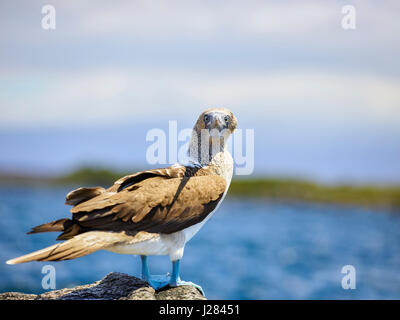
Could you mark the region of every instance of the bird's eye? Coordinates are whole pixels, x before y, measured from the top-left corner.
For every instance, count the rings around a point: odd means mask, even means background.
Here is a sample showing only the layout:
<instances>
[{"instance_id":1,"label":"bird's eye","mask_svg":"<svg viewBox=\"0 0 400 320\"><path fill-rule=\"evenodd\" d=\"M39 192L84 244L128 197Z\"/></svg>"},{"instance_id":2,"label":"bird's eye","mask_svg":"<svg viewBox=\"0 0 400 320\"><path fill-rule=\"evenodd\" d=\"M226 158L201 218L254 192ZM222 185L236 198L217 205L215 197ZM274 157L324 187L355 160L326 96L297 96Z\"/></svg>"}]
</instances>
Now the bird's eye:
<instances>
[{"instance_id":1,"label":"bird's eye","mask_svg":"<svg viewBox=\"0 0 400 320\"><path fill-rule=\"evenodd\" d=\"M230 121L230 117L229 116L225 116L224 119L225 123L227 123L227 125Z\"/></svg>"},{"instance_id":2,"label":"bird's eye","mask_svg":"<svg viewBox=\"0 0 400 320\"><path fill-rule=\"evenodd\" d=\"M209 121L209 116L207 115L204 116L204 121L207 122Z\"/></svg>"}]
</instances>

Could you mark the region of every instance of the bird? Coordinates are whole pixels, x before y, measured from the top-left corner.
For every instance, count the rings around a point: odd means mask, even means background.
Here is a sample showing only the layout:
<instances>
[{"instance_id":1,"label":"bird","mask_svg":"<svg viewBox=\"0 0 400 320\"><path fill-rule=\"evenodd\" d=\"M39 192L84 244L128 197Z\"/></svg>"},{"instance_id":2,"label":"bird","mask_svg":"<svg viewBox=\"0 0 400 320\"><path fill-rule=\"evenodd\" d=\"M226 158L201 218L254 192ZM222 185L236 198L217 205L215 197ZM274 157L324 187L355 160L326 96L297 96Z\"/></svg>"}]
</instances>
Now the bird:
<instances>
[{"instance_id":1,"label":"bird","mask_svg":"<svg viewBox=\"0 0 400 320\"><path fill-rule=\"evenodd\" d=\"M27 234L32 234L44 232L62 232L56 240L65 240L45 248L7 261L6 264L16 264L34 261L60 261L78 258L100 250L105 250L121 254L141 255L141 278L156 290L184 285L191 285L198 288L204 296L202 287L192 282L184 281L180 278L180 262L183 256L186 243L194 236L216 211L225 197L232 179L234 164L233 159L227 148L227 141L237 127L237 119L228 108L209 108L202 112L194 125L188 147L188 162L183 164L177 163L165 168L152 169L134 173L120 178L108 189L101 187L82 187L67 193L65 204L72 206L70 210L73 218L64 218L34 227ZM148 266L148 256L168 254L172 264L172 272L164 275L151 275Z\"/></svg>"}]
</instances>

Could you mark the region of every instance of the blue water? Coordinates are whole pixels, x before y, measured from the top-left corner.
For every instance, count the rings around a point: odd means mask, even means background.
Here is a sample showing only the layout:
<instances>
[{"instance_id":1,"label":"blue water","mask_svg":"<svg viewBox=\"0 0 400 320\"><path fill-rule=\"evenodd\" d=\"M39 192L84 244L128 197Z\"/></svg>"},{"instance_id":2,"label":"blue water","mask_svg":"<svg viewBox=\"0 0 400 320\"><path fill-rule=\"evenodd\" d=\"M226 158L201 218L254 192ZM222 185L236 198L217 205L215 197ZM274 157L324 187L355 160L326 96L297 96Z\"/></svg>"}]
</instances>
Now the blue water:
<instances>
[{"instance_id":1,"label":"blue water","mask_svg":"<svg viewBox=\"0 0 400 320\"><path fill-rule=\"evenodd\" d=\"M357 208L347 208L325 205L298 204L292 205L245 199L227 198L213 217L187 245L181 266L183 279L201 284L209 299L400 299L400 217L388 213ZM75 260L51 263L39 262L10 266L3 263L7 260L54 243L56 234L25 235L27 231L33 226L69 215L64 198L69 189L63 188L0 188L0 291L21 291L37 293L44 292L41 286L42 277L41 268L48 263L56 268L56 287L60 288L89 283L100 279L113 270L139 276L140 272L140 258L103 251ZM341 270L344 265L353 265L356 270L356 290L344 290L341 286L342 275ZM163 273L171 270L168 257L150 257L149 262L151 273Z\"/></svg>"}]
</instances>

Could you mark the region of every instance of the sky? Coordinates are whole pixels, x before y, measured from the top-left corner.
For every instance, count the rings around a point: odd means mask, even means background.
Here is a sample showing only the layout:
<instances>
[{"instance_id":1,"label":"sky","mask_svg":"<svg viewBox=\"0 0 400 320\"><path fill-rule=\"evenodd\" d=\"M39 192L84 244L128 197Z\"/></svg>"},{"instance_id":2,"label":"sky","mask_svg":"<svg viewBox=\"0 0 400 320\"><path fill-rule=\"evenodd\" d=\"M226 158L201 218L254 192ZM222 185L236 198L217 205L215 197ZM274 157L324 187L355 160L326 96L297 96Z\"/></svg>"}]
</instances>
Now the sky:
<instances>
[{"instance_id":1,"label":"sky","mask_svg":"<svg viewBox=\"0 0 400 320\"><path fill-rule=\"evenodd\" d=\"M0 171L48 174L58 174L88 163L117 168L151 167L146 161L146 132L153 128L168 128L168 121L177 120L179 128L190 128L203 109L210 107L227 107L236 114L240 129L254 129L254 175L303 177L326 182L383 183L400 183L400 28L398 1L288 1L173 1L49 1L18 0L0 2ZM56 29L47 31L42 28L42 6L52 4L56 11ZM351 4L356 10L356 29L342 29L342 7Z\"/></svg>"}]
</instances>

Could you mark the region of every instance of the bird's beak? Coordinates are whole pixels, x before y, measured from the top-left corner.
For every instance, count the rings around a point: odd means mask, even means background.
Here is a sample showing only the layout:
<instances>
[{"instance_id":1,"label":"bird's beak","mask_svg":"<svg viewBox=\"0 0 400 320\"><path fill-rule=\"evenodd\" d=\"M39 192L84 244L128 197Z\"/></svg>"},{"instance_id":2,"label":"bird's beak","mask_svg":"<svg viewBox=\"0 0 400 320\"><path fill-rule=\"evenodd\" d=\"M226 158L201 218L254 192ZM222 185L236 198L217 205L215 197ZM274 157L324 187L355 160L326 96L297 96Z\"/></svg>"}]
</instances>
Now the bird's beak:
<instances>
[{"instance_id":1,"label":"bird's beak","mask_svg":"<svg viewBox=\"0 0 400 320\"><path fill-rule=\"evenodd\" d=\"M226 125L223 118L223 115L216 115L214 118L213 129L217 129L220 132L225 129L226 129Z\"/></svg>"}]
</instances>

